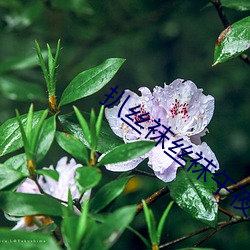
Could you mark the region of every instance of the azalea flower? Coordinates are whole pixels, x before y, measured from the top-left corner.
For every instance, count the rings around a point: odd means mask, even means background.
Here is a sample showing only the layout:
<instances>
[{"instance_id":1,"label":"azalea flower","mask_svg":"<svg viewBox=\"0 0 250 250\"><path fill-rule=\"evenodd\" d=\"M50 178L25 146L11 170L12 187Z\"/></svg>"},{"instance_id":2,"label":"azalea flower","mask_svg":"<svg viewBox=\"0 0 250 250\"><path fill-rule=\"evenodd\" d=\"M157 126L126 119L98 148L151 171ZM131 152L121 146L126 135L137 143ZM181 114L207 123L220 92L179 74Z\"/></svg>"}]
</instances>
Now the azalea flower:
<instances>
[{"instance_id":1,"label":"azalea flower","mask_svg":"<svg viewBox=\"0 0 250 250\"><path fill-rule=\"evenodd\" d=\"M152 92L146 87L139 88L141 97L127 89L121 99L119 105L105 110L106 117L113 131L117 136L122 137L125 143L141 140L153 140L157 142L155 147L148 153L136 159L115 164L107 164L106 169L113 171L128 171L133 169L145 159L149 157L148 165L154 172L157 177L165 182L169 182L175 179L177 170L180 165L178 162L182 161L179 157L181 153L181 146L175 149L176 154L171 153L173 157L169 157L164 151L169 152L168 148L174 146L174 141L180 140L178 144L183 144L182 148L188 148L186 152L193 152L188 155L194 159L200 158L197 154L202 153L202 160L198 161L205 166L208 166L207 159L213 164L207 167L212 173L219 169L219 164L214 154L210 148L205 142L201 142L201 137L205 135L207 130L207 126L211 120L214 110L214 98L209 95L204 95L202 89L198 89L192 81L185 81L181 79L177 79L170 84L163 87L156 86ZM162 141L158 141L167 129L169 129ZM130 122L134 128L131 128L125 120ZM148 121L141 122L144 117ZM128 116L133 110L134 114ZM140 110L140 114L135 112ZM141 113L143 117L139 116Z\"/></svg>"},{"instance_id":2,"label":"azalea flower","mask_svg":"<svg viewBox=\"0 0 250 250\"><path fill-rule=\"evenodd\" d=\"M46 176L40 176L38 179L38 183L45 193L63 201L67 202L68 198L68 190L70 190L73 199L77 199L81 196L77 188L76 183L74 179L75 172L78 167L81 167L81 165L76 163L74 159L70 159L69 163L67 157L64 157L59 160L55 169L52 165L48 168L43 168L45 169L56 170L59 174L58 181ZM41 216L25 216L20 219L17 224L12 230L22 230L33 231L39 228L38 225L42 226L53 222L49 217ZM41 194L35 182L28 178L15 190L22 193ZM89 198L90 194L90 190L86 191L80 201L80 203ZM75 210L76 213L79 212Z\"/></svg>"}]
</instances>

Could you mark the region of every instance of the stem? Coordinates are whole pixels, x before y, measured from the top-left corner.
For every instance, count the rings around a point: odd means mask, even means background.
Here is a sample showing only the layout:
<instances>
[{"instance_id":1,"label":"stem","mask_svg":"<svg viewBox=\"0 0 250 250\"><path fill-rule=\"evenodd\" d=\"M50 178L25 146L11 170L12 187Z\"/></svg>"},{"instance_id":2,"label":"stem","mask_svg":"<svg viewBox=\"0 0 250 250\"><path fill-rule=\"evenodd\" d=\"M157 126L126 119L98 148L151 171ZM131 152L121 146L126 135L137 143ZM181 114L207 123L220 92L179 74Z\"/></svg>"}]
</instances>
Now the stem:
<instances>
[{"instance_id":1,"label":"stem","mask_svg":"<svg viewBox=\"0 0 250 250\"><path fill-rule=\"evenodd\" d=\"M134 169L134 172L139 173L139 174L147 176L156 178L156 176L154 174L143 171L142 170Z\"/></svg>"}]
</instances>

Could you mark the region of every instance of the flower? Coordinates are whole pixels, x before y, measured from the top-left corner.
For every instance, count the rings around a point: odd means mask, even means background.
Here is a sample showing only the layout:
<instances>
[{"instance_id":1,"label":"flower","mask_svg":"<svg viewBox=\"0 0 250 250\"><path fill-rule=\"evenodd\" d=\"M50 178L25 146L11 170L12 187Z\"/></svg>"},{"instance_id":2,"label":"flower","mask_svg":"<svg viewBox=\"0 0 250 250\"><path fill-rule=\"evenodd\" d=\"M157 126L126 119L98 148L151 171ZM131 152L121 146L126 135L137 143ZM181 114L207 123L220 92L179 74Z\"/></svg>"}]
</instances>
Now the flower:
<instances>
[{"instance_id":1,"label":"flower","mask_svg":"<svg viewBox=\"0 0 250 250\"><path fill-rule=\"evenodd\" d=\"M40 176L38 179L38 183L45 193L63 201L68 201L68 190L70 190L73 199L77 199L81 196L77 188L76 183L74 179L75 172L78 167L81 167L81 165L76 163L74 159L70 159L69 163L67 157L64 157L59 160L55 169L52 165L48 168L42 168L45 169L56 170L59 174L58 181L46 176ZM25 216L20 219L17 224L12 230L20 230L20 229L29 231L33 231L39 228L37 225L43 226L41 225L47 225L53 221L48 217L42 216ZM35 182L28 178L15 190L22 193L41 194ZM85 199L89 198L90 194L90 190L85 192L80 202L84 201Z\"/></svg>"},{"instance_id":2,"label":"flower","mask_svg":"<svg viewBox=\"0 0 250 250\"><path fill-rule=\"evenodd\" d=\"M122 137L125 143L140 140L148 139L153 137L155 141L159 141L159 136L163 133L170 127L174 135L170 133L166 134L166 138L149 152L141 157L128 161L115 164L107 164L106 169L113 171L127 171L133 169L146 158L149 158L148 165L154 172L157 177L165 182L170 182L176 178L177 168L181 166L175 160L180 160L179 156L181 152L181 147L175 149L176 153L173 160L163 152L174 145L172 142L183 138L181 142L185 148L191 146L189 150L194 152L188 155L194 159L200 158L196 155L202 152L203 159L198 162L206 166L205 158L211 161L215 165L211 165L207 168L212 172L219 169L219 164L214 154L210 148L205 142L201 142L201 137L205 135L207 130L207 126L211 120L214 110L214 98L209 95L204 95L202 89L198 89L192 81L185 81L181 79L177 79L170 84L163 87L156 86L152 94L147 87L140 87L141 97L127 89L120 101L119 105L112 108L105 108L105 115L113 131L117 136ZM125 114L131 113L131 109L135 107L139 107L133 111L140 110L140 114L144 114L144 118L148 118L148 120L139 124L144 126L140 129L141 135L117 117L120 110L120 116L125 118ZM130 116L133 120L132 124L141 120L138 113ZM152 126L155 126L157 121L164 126L158 127L153 135ZM123 107L123 104L129 95L130 97Z\"/></svg>"}]
</instances>

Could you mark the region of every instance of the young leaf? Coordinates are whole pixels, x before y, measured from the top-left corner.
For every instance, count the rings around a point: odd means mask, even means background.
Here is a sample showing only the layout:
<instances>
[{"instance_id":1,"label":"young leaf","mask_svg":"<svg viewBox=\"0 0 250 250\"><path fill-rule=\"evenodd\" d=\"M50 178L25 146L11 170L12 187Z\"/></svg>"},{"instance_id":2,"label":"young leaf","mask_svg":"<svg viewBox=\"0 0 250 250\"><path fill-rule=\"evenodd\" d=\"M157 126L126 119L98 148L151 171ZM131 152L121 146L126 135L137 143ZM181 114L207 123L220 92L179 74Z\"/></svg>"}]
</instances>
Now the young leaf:
<instances>
[{"instance_id":1,"label":"young leaf","mask_svg":"<svg viewBox=\"0 0 250 250\"><path fill-rule=\"evenodd\" d=\"M43 175L49 177L54 180L57 181L58 181L59 177L59 173L55 170L49 169L39 169L35 171L37 172L36 173L40 175Z\"/></svg>"},{"instance_id":2,"label":"young leaf","mask_svg":"<svg viewBox=\"0 0 250 250\"><path fill-rule=\"evenodd\" d=\"M54 239L54 238L49 235L41 233L34 232L30 232L28 233L25 231L12 231L5 229L1 228L0 231L1 239L5 239L3 240L2 240L0 248L3 249L19 250L21 249L26 250L24 249L49 250L47 249L59 250L61 249L58 245Z\"/></svg>"},{"instance_id":3,"label":"young leaf","mask_svg":"<svg viewBox=\"0 0 250 250\"><path fill-rule=\"evenodd\" d=\"M45 157L51 146L53 142L55 136L56 128L56 117L54 116L51 117L45 120L41 130L40 133L37 150L36 155L37 162L39 162Z\"/></svg>"},{"instance_id":4,"label":"young leaf","mask_svg":"<svg viewBox=\"0 0 250 250\"><path fill-rule=\"evenodd\" d=\"M120 58L112 58L108 59L98 66L82 72L76 76L63 92L59 106L62 106L93 94L100 90L103 87L112 79L125 60Z\"/></svg>"},{"instance_id":5,"label":"young leaf","mask_svg":"<svg viewBox=\"0 0 250 250\"><path fill-rule=\"evenodd\" d=\"M95 109L91 109L90 118L90 127L91 143L91 148L94 152L96 149L96 139L97 141L96 134L96 116L94 110Z\"/></svg>"},{"instance_id":6,"label":"young leaf","mask_svg":"<svg viewBox=\"0 0 250 250\"><path fill-rule=\"evenodd\" d=\"M143 155L150 151L155 145L155 142L151 141L137 141L129 143L120 145L116 147L103 156L98 164L98 166L114 163L126 161L134 159Z\"/></svg>"},{"instance_id":7,"label":"young leaf","mask_svg":"<svg viewBox=\"0 0 250 250\"><path fill-rule=\"evenodd\" d=\"M89 189L90 189L96 186L100 181L102 177L100 169L93 167L81 167L76 170L75 177L76 182L79 192L82 194Z\"/></svg>"},{"instance_id":8,"label":"young leaf","mask_svg":"<svg viewBox=\"0 0 250 250\"><path fill-rule=\"evenodd\" d=\"M62 211L66 209L66 207L56 200L48 196L41 195L37 194L17 193L9 192L1 192L0 195L0 208L7 213L12 216L38 215L41 214L55 216L62 216L64 212Z\"/></svg>"},{"instance_id":9,"label":"young leaf","mask_svg":"<svg viewBox=\"0 0 250 250\"><path fill-rule=\"evenodd\" d=\"M89 127L85 119L81 113L78 109L77 107L73 106L74 109L78 120L81 126L83 134L87 141L90 146L91 144L91 135Z\"/></svg>"},{"instance_id":10,"label":"young leaf","mask_svg":"<svg viewBox=\"0 0 250 250\"><path fill-rule=\"evenodd\" d=\"M104 121L102 121L102 124L99 136L99 140L98 142L96 151L99 152L103 153L108 151L117 146L123 144L123 143L122 139L115 135L108 124ZM77 123L77 119L72 115L74 113L66 115L59 116L59 119L63 126L69 133L73 135L81 141L86 147L90 148L90 146L81 128ZM85 113L84 114L85 117L89 118L89 114Z\"/></svg>"},{"instance_id":11,"label":"young leaf","mask_svg":"<svg viewBox=\"0 0 250 250\"><path fill-rule=\"evenodd\" d=\"M88 153L86 148L84 144L81 142L75 137L69 134L62 132L56 132L56 139L61 148L63 149L70 154L76 159L83 164L85 164L87 165L89 161L88 158Z\"/></svg>"},{"instance_id":12,"label":"young leaf","mask_svg":"<svg viewBox=\"0 0 250 250\"><path fill-rule=\"evenodd\" d=\"M172 200L168 205L163 214L158 225L157 232L157 244L160 244L160 241L161 237L164 224L167 217L172 206L174 202Z\"/></svg>"},{"instance_id":13,"label":"young leaf","mask_svg":"<svg viewBox=\"0 0 250 250\"><path fill-rule=\"evenodd\" d=\"M17 118L12 118L3 123L0 127L0 156L2 156L6 154L14 151L22 147L23 146L23 142L19 128L19 124ZM33 127L37 124L42 115L43 111L37 111L39 112L34 112L33 117ZM27 118L27 114L20 116L21 121L24 126Z\"/></svg>"},{"instance_id":14,"label":"young leaf","mask_svg":"<svg viewBox=\"0 0 250 250\"><path fill-rule=\"evenodd\" d=\"M104 223L98 226L94 227L91 228L93 228L88 235L86 240L86 244L84 245L83 250L95 249L99 249L106 250L112 247L112 246L117 240L128 225L130 224L134 217L137 207L135 206L127 206L117 210L108 216L108 217L104 222Z\"/></svg>"},{"instance_id":15,"label":"young leaf","mask_svg":"<svg viewBox=\"0 0 250 250\"><path fill-rule=\"evenodd\" d=\"M132 176L128 176L126 177L120 178L110 182L105 185L100 189L98 191L94 197L92 201L91 206L92 210L97 213L98 212L100 211L108 205L116 198L122 193L128 181Z\"/></svg>"},{"instance_id":16,"label":"young leaf","mask_svg":"<svg viewBox=\"0 0 250 250\"><path fill-rule=\"evenodd\" d=\"M144 236L134 229L131 227L129 226L126 228L138 236L142 241L149 250L151 248L151 244L149 242Z\"/></svg>"},{"instance_id":17,"label":"young leaf","mask_svg":"<svg viewBox=\"0 0 250 250\"><path fill-rule=\"evenodd\" d=\"M197 181L197 175L191 171L188 172L181 168L178 169L177 178L173 181L168 184L170 191L171 196L178 206L188 213L193 217L202 222L212 227L216 227L217 223L218 205L214 197L213 198L213 194L217 189L216 181L215 183L211 178L211 174L207 172L207 179L205 183L202 177ZM186 164L187 169L191 164L190 162Z\"/></svg>"},{"instance_id":18,"label":"young leaf","mask_svg":"<svg viewBox=\"0 0 250 250\"><path fill-rule=\"evenodd\" d=\"M101 129L102 121L104 110L104 106L101 106L100 110L96 123L96 137L98 141L99 137Z\"/></svg>"},{"instance_id":19,"label":"young leaf","mask_svg":"<svg viewBox=\"0 0 250 250\"><path fill-rule=\"evenodd\" d=\"M250 47L250 16L246 17L228 27L220 34L216 43L214 53L214 62L213 66L219 63L225 62L241 54L245 51Z\"/></svg>"}]
</instances>

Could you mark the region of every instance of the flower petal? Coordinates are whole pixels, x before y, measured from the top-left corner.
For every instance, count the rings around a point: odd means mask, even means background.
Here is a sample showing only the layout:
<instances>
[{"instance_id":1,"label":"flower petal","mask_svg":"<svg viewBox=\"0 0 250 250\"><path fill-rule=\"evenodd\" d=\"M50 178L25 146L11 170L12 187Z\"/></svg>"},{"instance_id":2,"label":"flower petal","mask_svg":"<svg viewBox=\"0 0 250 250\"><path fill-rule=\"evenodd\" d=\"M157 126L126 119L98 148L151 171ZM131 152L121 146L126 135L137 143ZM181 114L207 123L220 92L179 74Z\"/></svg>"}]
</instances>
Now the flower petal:
<instances>
[{"instance_id":1,"label":"flower petal","mask_svg":"<svg viewBox=\"0 0 250 250\"><path fill-rule=\"evenodd\" d=\"M164 151L160 145L159 145L155 147L149 152L149 159L148 166L153 169L155 174L157 177L165 182L169 182L175 179L176 178L177 168L181 166L180 165L174 161L174 160L164 153ZM170 141L166 142L165 143L165 148L169 147L170 145ZM180 149L175 151L177 152L176 157L180 150Z\"/></svg>"}]
</instances>

